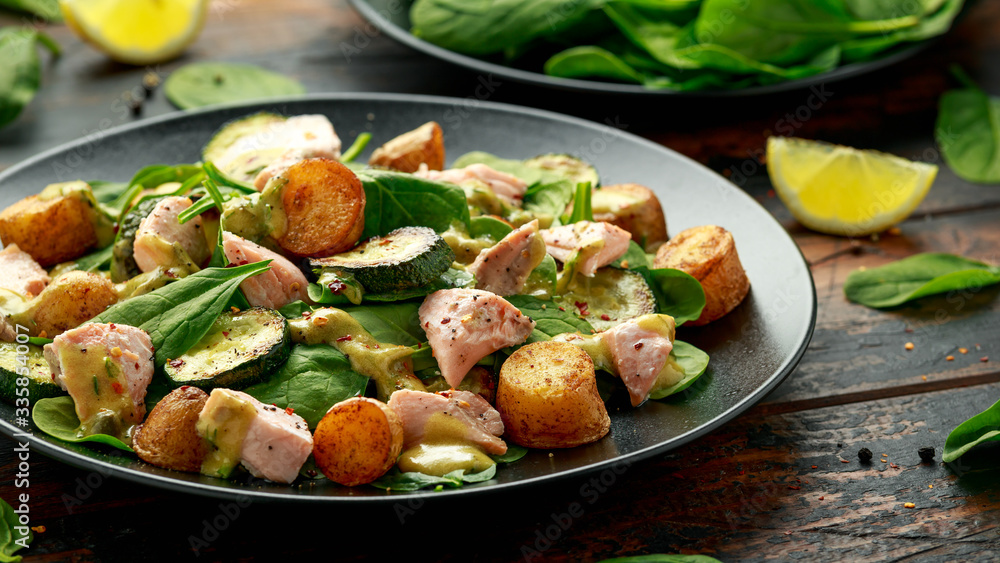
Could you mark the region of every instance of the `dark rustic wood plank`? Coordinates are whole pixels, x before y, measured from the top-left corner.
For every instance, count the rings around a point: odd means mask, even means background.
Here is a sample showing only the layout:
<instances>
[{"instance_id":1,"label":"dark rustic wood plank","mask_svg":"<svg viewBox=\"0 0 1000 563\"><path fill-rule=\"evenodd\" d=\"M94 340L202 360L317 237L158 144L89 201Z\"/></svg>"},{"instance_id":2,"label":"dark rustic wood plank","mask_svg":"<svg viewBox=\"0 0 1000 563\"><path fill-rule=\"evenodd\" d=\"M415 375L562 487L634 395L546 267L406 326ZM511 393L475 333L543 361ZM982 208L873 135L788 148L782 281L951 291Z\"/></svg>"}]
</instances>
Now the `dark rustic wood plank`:
<instances>
[{"instance_id":1,"label":"dark rustic wood plank","mask_svg":"<svg viewBox=\"0 0 1000 563\"><path fill-rule=\"evenodd\" d=\"M124 553L171 561L192 559L191 538L207 538L200 560L362 558L464 561L514 561L538 551L548 560L594 561L615 555L654 552L707 553L727 562L806 558L818 561L885 560L919 556L921 561L988 560L1000 547L1000 448L985 448L948 467L939 461L945 437L954 426L1000 398L1000 384L994 384L780 415L745 417L696 442L667 455L545 487L463 502L389 507L378 509L253 505L236 510L226 502L158 491L116 480L103 481L90 490L80 489L92 475L39 457L33 458L31 472L41 480L33 492L33 525L45 524L30 552L48 560L118 561ZM0 496L9 500L14 495L11 443L0 449ZM920 463L917 448L935 446L938 458L931 464ZM872 465L861 465L855 454L863 446L877 454ZM63 498L87 495L69 514Z\"/></svg>"}]
</instances>

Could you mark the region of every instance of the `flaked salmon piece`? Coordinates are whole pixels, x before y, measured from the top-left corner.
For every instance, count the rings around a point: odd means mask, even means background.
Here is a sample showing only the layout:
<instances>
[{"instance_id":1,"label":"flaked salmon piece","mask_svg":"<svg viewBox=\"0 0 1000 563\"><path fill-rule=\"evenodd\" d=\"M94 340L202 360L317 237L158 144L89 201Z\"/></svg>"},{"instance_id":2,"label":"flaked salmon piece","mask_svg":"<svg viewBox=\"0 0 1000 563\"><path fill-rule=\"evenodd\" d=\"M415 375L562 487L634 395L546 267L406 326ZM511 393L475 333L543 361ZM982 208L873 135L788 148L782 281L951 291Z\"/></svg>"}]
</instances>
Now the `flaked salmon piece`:
<instances>
[{"instance_id":1,"label":"flaked salmon piece","mask_svg":"<svg viewBox=\"0 0 1000 563\"><path fill-rule=\"evenodd\" d=\"M494 293L502 296L516 294L520 292L532 270L540 264L546 255L546 244L539 234L539 220L534 220L513 231L492 247L482 250L468 270L476 276L476 288Z\"/></svg>"},{"instance_id":2,"label":"flaked salmon piece","mask_svg":"<svg viewBox=\"0 0 1000 563\"><path fill-rule=\"evenodd\" d=\"M443 377L452 388L457 387L472 367L483 358L503 348L524 342L534 329L535 322L504 299L491 292L474 289L446 289L434 292L425 299L418 311L420 322L425 331L434 356L437 360Z\"/></svg>"},{"instance_id":3,"label":"flaked salmon piece","mask_svg":"<svg viewBox=\"0 0 1000 563\"><path fill-rule=\"evenodd\" d=\"M278 309L297 300L308 301L307 288L309 283L302 271L286 258L259 245L228 232L223 232L223 247L227 260L232 264L241 265L271 260L270 269L258 275L248 278L241 283L240 288L251 305L274 309Z\"/></svg>"},{"instance_id":4,"label":"flaked salmon piece","mask_svg":"<svg viewBox=\"0 0 1000 563\"><path fill-rule=\"evenodd\" d=\"M300 151L306 155L336 159L340 158L341 142L328 118L323 115L311 114L295 116L270 124L262 130L239 138L229 146L223 154L213 162L217 167L224 170L239 157L249 152L266 151L281 149L288 151Z\"/></svg>"},{"instance_id":5,"label":"flaked salmon piece","mask_svg":"<svg viewBox=\"0 0 1000 563\"><path fill-rule=\"evenodd\" d=\"M581 252L580 261L577 266L577 271L588 276L593 275L598 268L609 265L627 252L631 238L631 233L609 223L582 221L576 223L542 230L541 235L545 242L548 254L564 263L577 251Z\"/></svg>"},{"instance_id":6,"label":"flaked salmon piece","mask_svg":"<svg viewBox=\"0 0 1000 563\"><path fill-rule=\"evenodd\" d=\"M404 450L419 444L425 439L428 424L435 415L449 417L465 427L458 437L479 446L489 454L500 455L506 453L507 446L499 437L504 433L504 427L499 414L487 401L477 394L466 391L452 390L435 393L405 390L394 391L387 404L397 415L404 428ZM454 425L449 423L450 427L454 430Z\"/></svg>"},{"instance_id":7,"label":"flaked salmon piece","mask_svg":"<svg viewBox=\"0 0 1000 563\"><path fill-rule=\"evenodd\" d=\"M213 439L201 434L214 443L216 448L227 448L223 453L235 462L237 458L254 476L277 482L288 483L294 481L313 448L313 438L304 419L290 410L264 404L250 395L240 391L218 388L213 390L199 415L199 434L204 429L212 428ZM216 426L201 426L208 420Z\"/></svg>"},{"instance_id":8,"label":"flaked salmon piece","mask_svg":"<svg viewBox=\"0 0 1000 563\"><path fill-rule=\"evenodd\" d=\"M430 180L446 182L460 185L471 180L482 182L489 186L496 195L512 205L521 206L528 185L522 180L512 175L496 170L484 164L478 163L462 168L439 171L427 169L426 165L422 165L418 171L413 173L415 176Z\"/></svg>"},{"instance_id":9,"label":"flaked salmon piece","mask_svg":"<svg viewBox=\"0 0 1000 563\"><path fill-rule=\"evenodd\" d=\"M45 270L33 259L31 255L23 251L15 244L10 244L0 252L0 288L12 291L28 298L38 295L50 283L50 278Z\"/></svg>"},{"instance_id":10,"label":"flaked salmon piece","mask_svg":"<svg viewBox=\"0 0 1000 563\"><path fill-rule=\"evenodd\" d=\"M94 424L102 411L109 411L119 418L122 428L141 423L146 413L144 398L154 372L154 350L149 334L138 328L120 324L103 324L93 323L74 328L55 337L54 341L44 346L44 355L53 374L53 380L73 398L77 415L84 428ZM100 433L117 434L102 428Z\"/></svg>"},{"instance_id":11,"label":"flaked salmon piece","mask_svg":"<svg viewBox=\"0 0 1000 563\"><path fill-rule=\"evenodd\" d=\"M673 346L669 337L642 325L639 317L622 323L598 335L608 348L618 374L628 390L632 405L637 406L646 400L668 358Z\"/></svg>"},{"instance_id":12,"label":"flaked salmon piece","mask_svg":"<svg viewBox=\"0 0 1000 563\"><path fill-rule=\"evenodd\" d=\"M176 265L181 260L175 250L174 243L183 250L195 266L201 266L209 257L211 253L204 231L201 216L196 217L183 224L178 222L178 215L192 205L190 198L173 196L162 199L148 216L143 219L140 223L133 246L134 259L139 268L144 272L149 272L160 266L168 267Z\"/></svg>"},{"instance_id":13,"label":"flaked salmon piece","mask_svg":"<svg viewBox=\"0 0 1000 563\"><path fill-rule=\"evenodd\" d=\"M16 328L12 322L7 317L7 316L0 313L0 342L15 342L17 334Z\"/></svg>"}]
</instances>

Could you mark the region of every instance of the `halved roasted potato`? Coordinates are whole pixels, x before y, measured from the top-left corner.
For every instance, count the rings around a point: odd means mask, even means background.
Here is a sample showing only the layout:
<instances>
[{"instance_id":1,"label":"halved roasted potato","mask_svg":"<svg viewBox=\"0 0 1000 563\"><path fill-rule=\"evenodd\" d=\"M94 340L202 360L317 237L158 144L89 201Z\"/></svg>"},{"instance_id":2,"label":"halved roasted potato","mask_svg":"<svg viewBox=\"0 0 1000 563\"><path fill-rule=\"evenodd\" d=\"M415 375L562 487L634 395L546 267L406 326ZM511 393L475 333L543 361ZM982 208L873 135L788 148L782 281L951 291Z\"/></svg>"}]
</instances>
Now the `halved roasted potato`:
<instances>
[{"instance_id":1,"label":"halved roasted potato","mask_svg":"<svg viewBox=\"0 0 1000 563\"><path fill-rule=\"evenodd\" d=\"M197 434L196 425L200 413L208 399L209 395L204 391L195 387L185 386L174 390L158 402L133 437L132 447L141 459L156 466L185 472L200 472L202 463L209 451L209 444Z\"/></svg>"},{"instance_id":2,"label":"halved roasted potato","mask_svg":"<svg viewBox=\"0 0 1000 563\"><path fill-rule=\"evenodd\" d=\"M89 186L84 181L50 185L39 194L22 199L0 212L0 239L5 245L13 243L32 256L41 266L46 267L77 258L102 243L110 242L100 239L96 221L100 213Z\"/></svg>"},{"instance_id":3,"label":"halved roasted potato","mask_svg":"<svg viewBox=\"0 0 1000 563\"><path fill-rule=\"evenodd\" d=\"M30 322L29 327L33 335L44 334L50 338L76 327L93 318L118 301L118 294L113 283L105 277L99 274L79 271L70 271L53 280L41 293L30 302L27 312Z\"/></svg>"},{"instance_id":4,"label":"halved roasted potato","mask_svg":"<svg viewBox=\"0 0 1000 563\"><path fill-rule=\"evenodd\" d=\"M595 221L602 221L610 223L630 232L633 240L648 252L652 252L668 239L665 217L661 204L651 189L638 184L629 183L606 186L594 191L592 195L592 209Z\"/></svg>"},{"instance_id":5,"label":"halved roasted potato","mask_svg":"<svg viewBox=\"0 0 1000 563\"><path fill-rule=\"evenodd\" d=\"M286 183L280 188L282 206L287 219L285 232L275 238L281 248L296 256L305 257L324 257L348 250L356 244L364 229L365 192L362 183L355 174L341 163L325 158L315 158L301 161L291 166L280 178Z\"/></svg>"},{"instance_id":6,"label":"halved roasted potato","mask_svg":"<svg viewBox=\"0 0 1000 563\"><path fill-rule=\"evenodd\" d=\"M396 413L382 402L367 397L355 397L336 404L326 413L317 426L314 436L314 456L316 465L328 479L342 485L353 486L372 482L384 474L394 465L402 450L403 442L403 427Z\"/></svg>"},{"instance_id":7,"label":"halved roasted potato","mask_svg":"<svg viewBox=\"0 0 1000 563\"><path fill-rule=\"evenodd\" d=\"M689 274L700 282L705 293L706 304L699 318L688 324L703 325L722 317L737 307L749 291L750 283L739 259L732 234L720 226L706 225L684 230L658 249L654 262L654 267L679 269Z\"/></svg>"},{"instance_id":8,"label":"halved roasted potato","mask_svg":"<svg viewBox=\"0 0 1000 563\"><path fill-rule=\"evenodd\" d=\"M590 356L572 343L545 341L532 343L517 350L502 366L498 383L496 407L500 414L505 428L505 436L519 445L535 448L568 448L596 441L606 435L610 428L610 419L597 388L594 364Z\"/></svg>"},{"instance_id":9,"label":"halved roasted potato","mask_svg":"<svg viewBox=\"0 0 1000 563\"><path fill-rule=\"evenodd\" d=\"M443 138L443 131L438 123L431 121L413 130L398 136L383 145L374 151L369 161L370 165L388 168L404 172L412 173L418 170L421 164L426 164L430 170L442 170L445 162L445 150Z\"/></svg>"}]
</instances>

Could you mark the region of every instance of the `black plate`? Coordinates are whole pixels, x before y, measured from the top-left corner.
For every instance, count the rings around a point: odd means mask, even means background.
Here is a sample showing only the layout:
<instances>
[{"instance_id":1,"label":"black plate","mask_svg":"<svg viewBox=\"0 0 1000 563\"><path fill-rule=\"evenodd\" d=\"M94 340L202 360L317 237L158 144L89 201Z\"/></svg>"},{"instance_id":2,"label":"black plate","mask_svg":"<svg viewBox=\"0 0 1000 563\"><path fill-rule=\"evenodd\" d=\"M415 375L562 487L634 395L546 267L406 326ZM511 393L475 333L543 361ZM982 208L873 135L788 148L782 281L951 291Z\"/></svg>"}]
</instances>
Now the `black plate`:
<instances>
[{"instance_id":1,"label":"black plate","mask_svg":"<svg viewBox=\"0 0 1000 563\"><path fill-rule=\"evenodd\" d=\"M682 398L650 402L638 409L627 408L611 413L611 435L589 446L555 452L535 451L517 463L499 468L495 481L437 493L415 493L443 497L472 495L541 483L607 467L617 461L631 462L663 452L700 437L739 415L776 387L795 367L810 340L816 318L816 298L811 274L798 248L781 226L752 198L707 168L656 144L612 128L548 112L494 103L480 103L469 109L458 99L380 94L340 94L174 114L111 130L100 136L82 139L43 153L0 174L0 209L52 183L82 178L127 181L138 168L151 164L196 162L200 157L200 148L220 125L231 119L260 110L290 114L321 113L329 117L347 144L361 131L373 132L372 148L431 119L443 124L448 154L452 160L467 151L484 150L503 156L523 158L549 152L570 152L593 162L606 183L637 182L654 188L665 208L671 233L696 225L719 224L732 232L752 284L750 295L733 313L705 328L681 328L678 336L711 353L709 372ZM389 495L373 487L342 488L325 480L292 486L269 483L241 483L159 469L131 457L62 442L29 427L31 448L72 465L168 489L221 497L244 495L262 499L308 502L393 502L408 495ZM0 405L0 432L15 435L13 406L4 403Z\"/></svg>"},{"instance_id":2,"label":"black plate","mask_svg":"<svg viewBox=\"0 0 1000 563\"><path fill-rule=\"evenodd\" d=\"M410 33L409 7L414 3L410 0L348 0L360 14L388 36L401 43L431 56L474 71L533 85L564 90L595 93L657 96L706 97L732 97L762 95L795 90L821 84L826 84L868 73L898 63L915 55L932 44L937 37L892 50L883 57L870 61L843 65L831 71L799 79L767 85L739 89L694 91L690 92L658 89L648 89L640 85L554 77L543 73L499 64L448 50L418 38Z\"/></svg>"}]
</instances>

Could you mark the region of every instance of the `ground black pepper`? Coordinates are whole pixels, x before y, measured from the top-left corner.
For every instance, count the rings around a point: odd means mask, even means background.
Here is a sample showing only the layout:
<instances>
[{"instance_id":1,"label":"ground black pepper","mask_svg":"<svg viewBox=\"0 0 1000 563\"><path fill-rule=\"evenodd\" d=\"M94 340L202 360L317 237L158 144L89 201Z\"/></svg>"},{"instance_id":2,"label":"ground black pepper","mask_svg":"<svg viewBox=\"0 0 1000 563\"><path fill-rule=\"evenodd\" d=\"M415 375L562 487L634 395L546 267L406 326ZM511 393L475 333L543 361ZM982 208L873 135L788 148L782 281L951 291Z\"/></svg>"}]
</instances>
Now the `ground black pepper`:
<instances>
[{"instance_id":1,"label":"ground black pepper","mask_svg":"<svg viewBox=\"0 0 1000 563\"><path fill-rule=\"evenodd\" d=\"M935 449L932 447L922 447L918 449L918 454L920 458L923 462L933 462L935 455Z\"/></svg>"},{"instance_id":2,"label":"ground black pepper","mask_svg":"<svg viewBox=\"0 0 1000 563\"><path fill-rule=\"evenodd\" d=\"M873 454L869 448L863 448L858 452L858 456L861 462L865 463L869 463L873 458Z\"/></svg>"}]
</instances>

